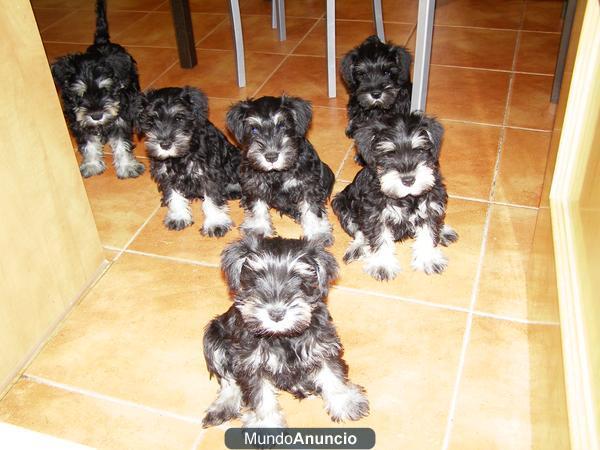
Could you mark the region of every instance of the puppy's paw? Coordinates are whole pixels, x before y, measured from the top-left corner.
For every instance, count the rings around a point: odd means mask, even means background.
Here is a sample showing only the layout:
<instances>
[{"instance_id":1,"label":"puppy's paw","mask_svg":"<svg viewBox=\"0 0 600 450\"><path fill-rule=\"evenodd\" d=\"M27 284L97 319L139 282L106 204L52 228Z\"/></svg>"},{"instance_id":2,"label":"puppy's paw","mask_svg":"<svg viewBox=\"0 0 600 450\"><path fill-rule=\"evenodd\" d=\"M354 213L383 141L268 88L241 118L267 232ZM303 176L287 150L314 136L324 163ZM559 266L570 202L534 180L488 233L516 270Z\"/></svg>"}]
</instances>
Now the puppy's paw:
<instances>
[{"instance_id":1,"label":"puppy's paw","mask_svg":"<svg viewBox=\"0 0 600 450\"><path fill-rule=\"evenodd\" d=\"M106 166L103 160L97 160L95 161L87 162L80 165L80 171L83 177L87 178L96 175L102 174L106 170Z\"/></svg>"},{"instance_id":2,"label":"puppy's paw","mask_svg":"<svg viewBox=\"0 0 600 450\"><path fill-rule=\"evenodd\" d=\"M360 259L366 256L366 253L364 245L354 244L353 242L348 248L345 253L343 257L343 261L347 264Z\"/></svg>"},{"instance_id":3,"label":"puppy's paw","mask_svg":"<svg viewBox=\"0 0 600 450\"><path fill-rule=\"evenodd\" d=\"M332 246L334 243L334 237L332 233L328 232L326 233L322 233L316 234L309 236L307 236L307 239L314 242L317 242L326 247Z\"/></svg>"},{"instance_id":4,"label":"puppy's paw","mask_svg":"<svg viewBox=\"0 0 600 450\"><path fill-rule=\"evenodd\" d=\"M206 428L219 425L234 418L238 417L239 413L231 409L225 408L217 409L209 408L206 413L202 421L202 427Z\"/></svg>"},{"instance_id":5,"label":"puppy's paw","mask_svg":"<svg viewBox=\"0 0 600 450\"><path fill-rule=\"evenodd\" d=\"M365 272L366 272L378 281L387 281L395 279L398 274L401 270L400 266L396 259L392 257L386 258L386 261L380 261L375 255L371 255L367 260L364 267Z\"/></svg>"},{"instance_id":6,"label":"puppy's paw","mask_svg":"<svg viewBox=\"0 0 600 450\"><path fill-rule=\"evenodd\" d=\"M288 427L284 418L281 414L272 414L267 417L258 417L253 410L245 413L242 419L244 429L245 428L283 428Z\"/></svg>"},{"instance_id":7,"label":"puppy's paw","mask_svg":"<svg viewBox=\"0 0 600 450\"><path fill-rule=\"evenodd\" d=\"M125 165L118 166L116 169L117 177L121 179L131 178L135 178L139 176L144 173L145 169L144 165L138 161L135 160Z\"/></svg>"},{"instance_id":8,"label":"puppy's paw","mask_svg":"<svg viewBox=\"0 0 600 450\"><path fill-rule=\"evenodd\" d=\"M271 226L264 225L260 225L252 224L253 225L242 224L241 228L244 233L248 235L253 235L259 237L268 237L273 234L273 230Z\"/></svg>"},{"instance_id":9,"label":"puppy's paw","mask_svg":"<svg viewBox=\"0 0 600 450\"><path fill-rule=\"evenodd\" d=\"M227 224L217 224L210 226L204 226L201 230L202 235L210 237L215 237L219 238L224 236L232 227L232 223Z\"/></svg>"},{"instance_id":10,"label":"puppy's paw","mask_svg":"<svg viewBox=\"0 0 600 450\"><path fill-rule=\"evenodd\" d=\"M435 273L440 274L447 268L447 259L442 253L439 248L433 248L425 252L414 252L411 265L413 269L422 271L429 275Z\"/></svg>"},{"instance_id":11,"label":"puppy's paw","mask_svg":"<svg viewBox=\"0 0 600 450\"><path fill-rule=\"evenodd\" d=\"M333 421L337 422L344 421L354 421L367 416L369 413L369 402L364 393L364 389L360 386L348 383L345 390L337 394L333 397L329 399L327 406L327 411Z\"/></svg>"},{"instance_id":12,"label":"puppy's paw","mask_svg":"<svg viewBox=\"0 0 600 450\"><path fill-rule=\"evenodd\" d=\"M444 246L447 246L457 241L459 236L458 235L456 231L447 225L444 225L442 230L440 234L440 244Z\"/></svg>"},{"instance_id":13,"label":"puppy's paw","mask_svg":"<svg viewBox=\"0 0 600 450\"><path fill-rule=\"evenodd\" d=\"M170 230L178 231L190 226L193 224L193 220L184 218L175 218L166 216L163 222L166 227Z\"/></svg>"}]
</instances>

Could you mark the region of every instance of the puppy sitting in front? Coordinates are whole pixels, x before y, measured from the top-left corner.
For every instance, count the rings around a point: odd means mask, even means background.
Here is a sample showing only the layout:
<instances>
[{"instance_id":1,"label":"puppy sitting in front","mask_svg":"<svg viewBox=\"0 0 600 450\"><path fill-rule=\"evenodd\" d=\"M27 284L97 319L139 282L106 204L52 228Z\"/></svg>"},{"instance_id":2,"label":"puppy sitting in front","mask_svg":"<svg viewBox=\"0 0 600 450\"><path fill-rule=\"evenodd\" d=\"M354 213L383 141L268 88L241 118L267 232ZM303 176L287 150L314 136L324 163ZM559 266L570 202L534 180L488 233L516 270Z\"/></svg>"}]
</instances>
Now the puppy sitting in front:
<instances>
[{"instance_id":1,"label":"puppy sitting in front","mask_svg":"<svg viewBox=\"0 0 600 450\"><path fill-rule=\"evenodd\" d=\"M133 153L133 124L135 116L135 103L140 91L136 62L122 46L110 42L109 37L105 1L98 0L96 7L97 22L94 43L83 53L70 54L60 58L52 64L52 75L61 92L64 113L68 124L77 141L78 149L83 158L79 169L84 178L103 173L106 168L103 158L103 145L108 142L112 149L113 164L119 178L137 177L144 172L144 165L137 161Z\"/></svg>"},{"instance_id":2,"label":"puppy sitting in front","mask_svg":"<svg viewBox=\"0 0 600 450\"><path fill-rule=\"evenodd\" d=\"M361 44L347 53L344 57L341 64L341 73L349 94L347 109L349 122L346 131L347 137L353 137L356 130L374 120L383 120L396 117L410 112L412 85L410 78L411 57L406 48L388 43L381 42L377 36L370 36Z\"/></svg>"},{"instance_id":3,"label":"puppy sitting in front","mask_svg":"<svg viewBox=\"0 0 600 450\"><path fill-rule=\"evenodd\" d=\"M208 119L208 102L206 97L200 90L190 87L172 87L147 91L142 98L141 112L139 118L139 126L146 138L145 142L150 162L151 174L162 196L162 205L169 208L164 220L165 226L172 230L180 230L191 225L193 221L191 203L197 199L203 200L204 223L201 230L202 234L212 237L223 237L231 228L233 223L229 215L227 201L240 198L239 169L241 154Z\"/></svg>"},{"instance_id":4,"label":"puppy sitting in front","mask_svg":"<svg viewBox=\"0 0 600 450\"><path fill-rule=\"evenodd\" d=\"M304 236L310 239L318 239L329 245L333 243L332 229L327 217L325 203L331 194L335 177L330 168L322 162L310 142L305 138L312 116L311 105L307 101L293 97L267 97L242 101L232 107L227 114L227 124L242 147L243 159L240 168L240 180L242 188L241 206L245 209L245 219L241 227L247 233L269 236L273 231L268 208L274 208L283 215L287 215L302 225Z\"/></svg>"},{"instance_id":5,"label":"puppy sitting in front","mask_svg":"<svg viewBox=\"0 0 600 450\"><path fill-rule=\"evenodd\" d=\"M440 273L447 267L447 262L438 245L446 246L457 240L458 236L454 230L444 224L448 196L440 173L439 158L443 129L438 121L418 113L413 113L406 116L384 122L375 122L357 131L355 137L358 150L366 165L348 186L333 199L332 207L346 233L354 238L343 258L346 263L364 257L365 271L378 280L390 280L396 277L401 269L395 255L395 242L414 237L412 267L428 274Z\"/></svg>"},{"instance_id":6,"label":"puppy sitting in front","mask_svg":"<svg viewBox=\"0 0 600 450\"><path fill-rule=\"evenodd\" d=\"M242 415L244 427L269 428L285 427L286 423L278 405L277 389L285 390L300 399L312 394L318 394L323 398L327 412L334 421L358 420L369 413L369 405L363 388L348 381L346 364L342 358L342 346L325 303L330 283L337 275L338 266L333 256L323 248L321 243L304 239L260 238L249 235L224 250L222 257L222 266L234 303L228 311L210 322L204 334L204 353L210 376L215 375L220 385L218 397L209 407L203 420L203 427L213 426Z\"/></svg>"}]
</instances>

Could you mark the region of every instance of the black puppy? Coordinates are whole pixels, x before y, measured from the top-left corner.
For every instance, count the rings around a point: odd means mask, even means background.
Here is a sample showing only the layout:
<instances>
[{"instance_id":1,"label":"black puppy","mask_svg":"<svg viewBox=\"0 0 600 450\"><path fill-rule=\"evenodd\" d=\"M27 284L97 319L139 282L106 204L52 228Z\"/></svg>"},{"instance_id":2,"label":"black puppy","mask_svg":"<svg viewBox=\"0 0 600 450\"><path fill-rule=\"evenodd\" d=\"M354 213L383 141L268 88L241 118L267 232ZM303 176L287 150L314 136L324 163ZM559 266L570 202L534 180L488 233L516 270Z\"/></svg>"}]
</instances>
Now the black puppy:
<instances>
[{"instance_id":1,"label":"black puppy","mask_svg":"<svg viewBox=\"0 0 600 450\"><path fill-rule=\"evenodd\" d=\"M277 389L285 390L300 398L316 393L323 398L327 410L333 421L356 420L368 414L369 406L362 387L349 382L347 365L342 357L342 346L325 303L331 281L336 277L338 267L334 258L320 243L303 239L260 239L248 234L244 239L229 246L222 254L222 267L235 302L228 311L211 321L204 334L204 353L210 376L215 375L220 385L218 397L209 407L202 426L213 426L239 416L245 408L243 420L244 427L285 427L285 422L277 401Z\"/></svg>"},{"instance_id":2,"label":"black puppy","mask_svg":"<svg viewBox=\"0 0 600 450\"><path fill-rule=\"evenodd\" d=\"M437 245L446 245L458 239L456 232L444 224L448 196L440 172L439 155L443 129L438 121L418 113L412 114L383 122L375 122L356 131L356 143L367 164L347 187L332 200L332 207L344 230L354 239L344 256L345 263L365 257L365 271L378 280L387 280L395 278L400 269L395 254L395 242L414 237L412 266L416 270L421 270L428 274L442 272L448 263Z\"/></svg>"},{"instance_id":3,"label":"black puppy","mask_svg":"<svg viewBox=\"0 0 600 450\"><path fill-rule=\"evenodd\" d=\"M69 126L76 139L83 161L79 168L84 178L103 173L105 166L102 149L107 142L111 145L114 164L118 178L136 177L143 173L145 167L133 156L133 123L135 115L135 100L140 90L136 65L135 61L122 46L110 42L109 37L105 0L98 0L96 7L97 22L94 43L83 53L70 54L60 58L52 64L52 75L60 89L63 102L63 109Z\"/></svg>"},{"instance_id":4,"label":"black puppy","mask_svg":"<svg viewBox=\"0 0 600 450\"><path fill-rule=\"evenodd\" d=\"M377 36L370 36L365 41L345 55L341 64L341 73L349 94L349 100L347 108L349 122L346 131L347 137L353 137L356 130L363 126L376 120L396 117L400 114L410 113L410 106L412 87L410 76L411 57L406 48L388 43L381 42Z\"/></svg>"},{"instance_id":5,"label":"black puppy","mask_svg":"<svg viewBox=\"0 0 600 450\"><path fill-rule=\"evenodd\" d=\"M141 99L141 110L139 118L139 127L145 135L147 152L150 159L151 174L162 195L162 205L168 207L168 212L164 220L165 225L170 229L180 230L192 224L191 202L196 199L203 199L202 206L205 218L202 233L209 236L222 237L233 225L228 213L227 200L240 198L239 169L241 154L208 119L208 102L206 97L200 90L190 87L178 88L173 87L147 91Z\"/></svg>"},{"instance_id":6,"label":"black puppy","mask_svg":"<svg viewBox=\"0 0 600 450\"><path fill-rule=\"evenodd\" d=\"M333 243L331 226L327 218L325 203L331 194L335 177L330 168L320 160L314 148L305 137L312 117L311 103L299 98L283 96L279 97L265 97L238 102L227 113L227 124L242 147L243 159L240 168L240 179L242 187L241 205L245 210L245 220L241 227L244 231L264 236L271 235L273 231L268 208L273 208L300 223L307 238L318 238L327 244Z\"/></svg>"}]
</instances>

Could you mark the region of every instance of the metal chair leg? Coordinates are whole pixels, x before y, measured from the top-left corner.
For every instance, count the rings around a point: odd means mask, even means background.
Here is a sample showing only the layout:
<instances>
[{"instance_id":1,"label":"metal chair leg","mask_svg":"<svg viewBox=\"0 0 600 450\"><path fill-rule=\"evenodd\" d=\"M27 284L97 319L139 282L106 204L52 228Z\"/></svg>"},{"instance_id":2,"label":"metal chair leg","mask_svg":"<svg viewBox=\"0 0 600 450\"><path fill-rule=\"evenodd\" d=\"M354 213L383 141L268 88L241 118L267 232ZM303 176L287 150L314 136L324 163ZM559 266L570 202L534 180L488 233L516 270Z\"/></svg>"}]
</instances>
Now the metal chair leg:
<instances>
[{"instance_id":1,"label":"metal chair leg","mask_svg":"<svg viewBox=\"0 0 600 450\"><path fill-rule=\"evenodd\" d=\"M235 49L236 64L238 85L240 87L245 87L246 83L245 62L243 34L240 12L238 0L230 0L230 7L232 27L234 45Z\"/></svg>"},{"instance_id":2,"label":"metal chair leg","mask_svg":"<svg viewBox=\"0 0 600 450\"><path fill-rule=\"evenodd\" d=\"M277 28L278 17L277 10L277 4L276 0L271 0L271 9L272 15L271 13L272 19L272 28L275 29Z\"/></svg>"},{"instance_id":3,"label":"metal chair leg","mask_svg":"<svg viewBox=\"0 0 600 450\"><path fill-rule=\"evenodd\" d=\"M328 84L328 95L331 99L336 97L336 65L335 42L335 0L327 0L326 7L327 13L326 11L327 45L327 62Z\"/></svg>"},{"instance_id":4,"label":"metal chair leg","mask_svg":"<svg viewBox=\"0 0 600 450\"><path fill-rule=\"evenodd\" d=\"M560 90L563 78L570 38L577 2L576 0L567 0L566 7L564 12L563 25L558 55L555 68L551 98L551 103L557 103L560 95Z\"/></svg>"},{"instance_id":5,"label":"metal chair leg","mask_svg":"<svg viewBox=\"0 0 600 450\"><path fill-rule=\"evenodd\" d=\"M377 36L379 37L380 41L385 42L385 36L383 20L382 5L382 0L373 0L373 13L376 30Z\"/></svg>"},{"instance_id":6,"label":"metal chair leg","mask_svg":"<svg viewBox=\"0 0 600 450\"><path fill-rule=\"evenodd\" d=\"M414 68L413 86L411 102L411 111L425 111L428 86L430 59L432 40L435 5L435 0L419 0L417 29Z\"/></svg>"},{"instance_id":7,"label":"metal chair leg","mask_svg":"<svg viewBox=\"0 0 600 450\"><path fill-rule=\"evenodd\" d=\"M278 24L279 36L279 40L282 41L286 40L286 33L285 10L285 0L276 0L277 6L277 14Z\"/></svg>"}]
</instances>

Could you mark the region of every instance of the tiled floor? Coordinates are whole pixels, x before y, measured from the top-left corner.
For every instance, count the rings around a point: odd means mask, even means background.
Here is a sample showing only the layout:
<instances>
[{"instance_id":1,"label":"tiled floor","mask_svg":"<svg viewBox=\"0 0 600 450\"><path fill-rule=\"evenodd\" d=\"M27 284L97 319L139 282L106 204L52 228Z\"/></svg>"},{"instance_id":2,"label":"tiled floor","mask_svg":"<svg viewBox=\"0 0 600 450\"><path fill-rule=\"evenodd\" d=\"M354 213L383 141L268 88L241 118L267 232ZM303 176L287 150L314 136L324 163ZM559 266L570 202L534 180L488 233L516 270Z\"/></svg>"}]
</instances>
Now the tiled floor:
<instances>
[{"instance_id":1,"label":"tiled floor","mask_svg":"<svg viewBox=\"0 0 600 450\"><path fill-rule=\"evenodd\" d=\"M460 241L446 250L451 264L443 276L428 276L409 270L409 244L397 245L404 272L392 283L378 283L363 273L358 262L344 267L328 303L342 339L352 379L367 388L372 414L355 425L375 428L378 449L567 449L568 441L557 308L553 297L535 296L525 277L528 269L554 109L548 100L559 36L561 2L550 0L438 0L428 110L440 118L446 129L441 162L451 196L447 220L461 235ZM110 266L0 404L0 420L104 449L223 449L224 426L203 431L199 424L203 411L216 394L217 383L208 379L201 348L203 328L210 318L226 310L230 303L218 269L219 254L224 245L240 235L236 229L221 240L203 238L198 231L201 220L200 207L195 204L196 225L182 232L165 230L158 194L147 173L141 179L120 181L110 169L104 175L84 180ZM167 0L109 0L110 22L113 39L127 46L138 62L143 87L190 84L202 88L210 98L211 120L223 129L226 109L238 98L286 92L310 99L315 107L310 140L338 176L337 191L351 181L357 170L350 141L344 135L346 94L340 80L336 100L326 97L323 0L287 0L288 40L280 43L270 25L269 0L241 0L246 37L248 87L237 89L226 0L191 0L199 65L190 71L179 68ZM49 59L84 48L92 37L92 0L32 0ZM373 31L369 0L339 0L338 5L338 57ZM383 0L388 37L413 49L417 0ZM290 426L332 426L319 400L294 401L288 394L280 398ZM349 240L334 219L336 242L332 250L339 260ZM300 227L287 219L274 218L281 235L298 236ZM237 224L243 215L236 204L231 211ZM136 151L143 158L143 144Z\"/></svg>"}]
</instances>

